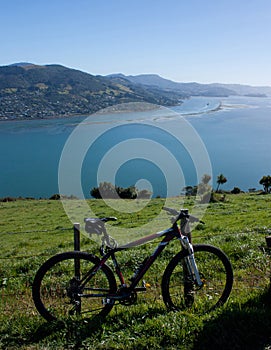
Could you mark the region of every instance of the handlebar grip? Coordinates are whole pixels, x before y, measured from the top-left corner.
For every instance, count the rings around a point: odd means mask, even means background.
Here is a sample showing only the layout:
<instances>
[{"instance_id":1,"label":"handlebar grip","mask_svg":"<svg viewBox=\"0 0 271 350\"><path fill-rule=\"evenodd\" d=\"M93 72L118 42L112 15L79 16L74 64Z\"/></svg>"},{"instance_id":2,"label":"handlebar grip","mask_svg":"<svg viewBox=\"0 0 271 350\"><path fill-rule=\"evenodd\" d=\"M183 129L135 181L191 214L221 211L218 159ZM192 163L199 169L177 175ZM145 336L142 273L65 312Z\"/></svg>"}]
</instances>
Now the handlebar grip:
<instances>
[{"instance_id":1,"label":"handlebar grip","mask_svg":"<svg viewBox=\"0 0 271 350\"><path fill-rule=\"evenodd\" d=\"M117 221L117 218L115 217L103 217L105 218L100 218L100 220L104 222L113 221Z\"/></svg>"},{"instance_id":2,"label":"handlebar grip","mask_svg":"<svg viewBox=\"0 0 271 350\"><path fill-rule=\"evenodd\" d=\"M176 210L168 207L163 207L162 209L173 215L177 215L180 213Z\"/></svg>"},{"instance_id":3,"label":"handlebar grip","mask_svg":"<svg viewBox=\"0 0 271 350\"><path fill-rule=\"evenodd\" d=\"M200 221L197 217L190 215L189 216L189 220L191 223L195 222L199 222Z\"/></svg>"}]
</instances>

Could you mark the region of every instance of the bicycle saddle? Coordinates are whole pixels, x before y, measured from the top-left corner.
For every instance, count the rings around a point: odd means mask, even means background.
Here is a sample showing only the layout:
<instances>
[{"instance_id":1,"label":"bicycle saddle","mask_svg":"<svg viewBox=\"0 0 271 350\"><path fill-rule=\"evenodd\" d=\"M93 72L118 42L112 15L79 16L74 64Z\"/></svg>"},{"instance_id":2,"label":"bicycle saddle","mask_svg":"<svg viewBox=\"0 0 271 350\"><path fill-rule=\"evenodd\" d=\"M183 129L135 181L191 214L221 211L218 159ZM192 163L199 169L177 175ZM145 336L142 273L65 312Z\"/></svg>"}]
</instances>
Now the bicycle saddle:
<instances>
[{"instance_id":1,"label":"bicycle saddle","mask_svg":"<svg viewBox=\"0 0 271 350\"><path fill-rule=\"evenodd\" d=\"M114 217L105 217L103 218L86 218L84 219L85 225L85 229L87 233L92 234L96 234L100 235L106 232L105 226L105 222L110 221L115 221L118 219Z\"/></svg>"}]
</instances>

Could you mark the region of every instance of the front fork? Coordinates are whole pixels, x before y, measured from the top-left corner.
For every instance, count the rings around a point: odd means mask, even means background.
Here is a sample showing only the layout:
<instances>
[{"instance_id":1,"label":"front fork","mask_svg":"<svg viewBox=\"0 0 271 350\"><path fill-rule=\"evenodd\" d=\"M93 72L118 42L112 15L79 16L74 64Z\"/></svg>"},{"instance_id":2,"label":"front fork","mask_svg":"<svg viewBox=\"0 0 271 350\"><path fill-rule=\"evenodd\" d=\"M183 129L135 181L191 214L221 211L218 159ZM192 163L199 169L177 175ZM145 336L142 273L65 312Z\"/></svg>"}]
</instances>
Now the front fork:
<instances>
[{"instance_id":1,"label":"front fork","mask_svg":"<svg viewBox=\"0 0 271 350\"><path fill-rule=\"evenodd\" d=\"M194 251L188 253L190 254L184 258L185 265L187 273L191 280L195 283L196 283L199 288L201 288L203 285L196 263L194 255ZM189 243L191 246L193 251L193 246Z\"/></svg>"},{"instance_id":2,"label":"front fork","mask_svg":"<svg viewBox=\"0 0 271 350\"><path fill-rule=\"evenodd\" d=\"M187 250L188 254L188 255L184 257L184 271L188 278L188 279L194 283L200 288L203 286L203 283L200 276L195 259L194 254L194 250L191 241L191 234L189 224L189 223L185 218L185 220L181 222L181 227L180 237L179 239L183 248L183 249ZM181 233L182 231L184 234Z\"/></svg>"}]
</instances>

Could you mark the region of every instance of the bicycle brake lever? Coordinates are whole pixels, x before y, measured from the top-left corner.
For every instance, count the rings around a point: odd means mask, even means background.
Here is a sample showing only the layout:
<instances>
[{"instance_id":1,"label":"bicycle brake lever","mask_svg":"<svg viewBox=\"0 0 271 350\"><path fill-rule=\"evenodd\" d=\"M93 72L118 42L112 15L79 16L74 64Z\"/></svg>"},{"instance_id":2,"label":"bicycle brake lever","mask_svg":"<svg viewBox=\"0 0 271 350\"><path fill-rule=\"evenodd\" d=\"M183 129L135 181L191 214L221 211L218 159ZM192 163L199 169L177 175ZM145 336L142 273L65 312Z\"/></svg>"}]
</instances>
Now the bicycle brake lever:
<instances>
[{"instance_id":1,"label":"bicycle brake lever","mask_svg":"<svg viewBox=\"0 0 271 350\"><path fill-rule=\"evenodd\" d=\"M191 223L196 222L198 222L202 224L204 224L206 223L202 221L196 217L191 215L189 215L189 220Z\"/></svg>"},{"instance_id":2,"label":"bicycle brake lever","mask_svg":"<svg viewBox=\"0 0 271 350\"><path fill-rule=\"evenodd\" d=\"M168 207L163 207L162 209L168 212L168 214L175 215L179 215L179 211L176 210Z\"/></svg>"}]
</instances>

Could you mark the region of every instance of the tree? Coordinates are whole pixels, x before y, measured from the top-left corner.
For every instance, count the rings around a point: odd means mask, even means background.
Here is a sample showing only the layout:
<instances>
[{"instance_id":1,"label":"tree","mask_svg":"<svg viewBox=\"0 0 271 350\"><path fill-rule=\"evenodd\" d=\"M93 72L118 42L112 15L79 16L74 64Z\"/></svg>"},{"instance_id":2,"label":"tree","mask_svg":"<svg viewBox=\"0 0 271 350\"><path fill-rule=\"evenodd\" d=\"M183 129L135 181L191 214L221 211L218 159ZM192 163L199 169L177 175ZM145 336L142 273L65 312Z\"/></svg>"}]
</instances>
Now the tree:
<instances>
[{"instance_id":1,"label":"tree","mask_svg":"<svg viewBox=\"0 0 271 350\"><path fill-rule=\"evenodd\" d=\"M211 180L211 176L207 174L204 174L202 177L201 182L204 184L209 184L207 183Z\"/></svg>"},{"instance_id":2,"label":"tree","mask_svg":"<svg viewBox=\"0 0 271 350\"><path fill-rule=\"evenodd\" d=\"M262 186L263 184L264 190L265 193L269 193L270 192L271 182L271 176L269 175L265 176L263 176L260 180L259 182Z\"/></svg>"},{"instance_id":3,"label":"tree","mask_svg":"<svg viewBox=\"0 0 271 350\"><path fill-rule=\"evenodd\" d=\"M91 196L97 199L98 198L118 198L118 197L115 186L112 184L108 182L101 182L98 188L92 188L90 192Z\"/></svg>"},{"instance_id":4,"label":"tree","mask_svg":"<svg viewBox=\"0 0 271 350\"><path fill-rule=\"evenodd\" d=\"M234 187L231 191L232 194L237 194L241 193L241 189L237 187Z\"/></svg>"},{"instance_id":5,"label":"tree","mask_svg":"<svg viewBox=\"0 0 271 350\"><path fill-rule=\"evenodd\" d=\"M120 198L127 199L133 199L137 198L137 191L135 187L136 186L131 186L127 188L117 187L116 188L117 194L118 194Z\"/></svg>"},{"instance_id":6,"label":"tree","mask_svg":"<svg viewBox=\"0 0 271 350\"><path fill-rule=\"evenodd\" d=\"M211 181L211 176L207 174L204 174L201 179L201 182L198 184L197 189L197 193L200 197L200 203L208 203L211 197L212 189L212 188L209 184L210 179Z\"/></svg>"},{"instance_id":7,"label":"tree","mask_svg":"<svg viewBox=\"0 0 271 350\"><path fill-rule=\"evenodd\" d=\"M197 193L198 186L185 186L184 188L183 186L182 192L184 192L185 196L195 196Z\"/></svg>"},{"instance_id":8,"label":"tree","mask_svg":"<svg viewBox=\"0 0 271 350\"><path fill-rule=\"evenodd\" d=\"M100 199L101 197L101 193L100 195L99 188L97 187L93 187L90 192L90 194L93 198Z\"/></svg>"},{"instance_id":9,"label":"tree","mask_svg":"<svg viewBox=\"0 0 271 350\"><path fill-rule=\"evenodd\" d=\"M99 184L99 187L96 187L92 188L90 192L91 196L97 199L104 198L116 199L120 198L125 199L147 198L151 198L152 194L151 192L147 190L143 190L139 191L138 190L134 185L132 185L126 188L117 186L115 186L111 183L107 182L103 182Z\"/></svg>"},{"instance_id":10,"label":"tree","mask_svg":"<svg viewBox=\"0 0 271 350\"><path fill-rule=\"evenodd\" d=\"M218 192L220 185L221 185L227 182L227 178L222 174L221 174L217 176L217 182L218 186L217 187L216 192Z\"/></svg>"}]
</instances>

